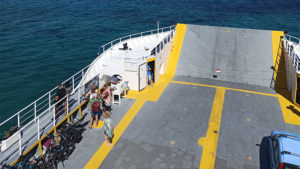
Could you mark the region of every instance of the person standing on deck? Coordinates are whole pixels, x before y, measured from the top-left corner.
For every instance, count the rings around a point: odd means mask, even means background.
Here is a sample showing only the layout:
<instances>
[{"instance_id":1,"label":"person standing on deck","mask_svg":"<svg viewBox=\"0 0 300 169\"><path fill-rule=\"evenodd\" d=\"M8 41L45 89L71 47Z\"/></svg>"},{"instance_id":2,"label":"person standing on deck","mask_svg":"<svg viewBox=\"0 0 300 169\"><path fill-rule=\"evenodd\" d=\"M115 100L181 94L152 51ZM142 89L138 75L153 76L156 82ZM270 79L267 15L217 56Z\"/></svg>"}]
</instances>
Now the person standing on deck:
<instances>
[{"instance_id":1,"label":"person standing on deck","mask_svg":"<svg viewBox=\"0 0 300 169\"><path fill-rule=\"evenodd\" d=\"M102 107L103 105L103 110L104 112L109 111L111 111L111 98L107 92L105 93L103 94L105 94L103 98L102 97L103 102Z\"/></svg>"},{"instance_id":2,"label":"person standing on deck","mask_svg":"<svg viewBox=\"0 0 300 169\"><path fill-rule=\"evenodd\" d=\"M110 89L107 84L104 84L103 87L103 92L101 94L102 99L105 95L105 93L109 93L108 94L111 98L111 93Z\"/></svg>"},{"instance_id":3,"label":"person standing on deck","mask_svg":"<svg viewBox=\"0 0 300 169\"><path fill-rule=\"evenodd\" d=\"M66 91L64 87L63 89L62 83L58 83L58 90L56 94L56 97L54 98L55 104L56 102L55 109L56 113L55 118L57 118L57 116L61 111L63 107L63 103L66 101L61 99L64 98L66 95Z\"/></svg>"},{"instance_id":4,"label":"person standing on deck","mask_svg":"<svg viewBox=\"0 0 300 169\"><path fill-rule=\"evenodd\" d=\"M104 127L105 140L108 145L111 145L112 144L113 134L114 136L113 132L113 128L114 129L112 125L111 114L111 112L109 111L105 111L103 115Z\"/></svg>"},{"instance_id":5,"label":"person standing on deck","mask_svg":"<svg viewBox=\"0 0 300 169\"><path fill-rule=\"evenodd\" d=\"M89 92L87 94L83 94L81 95L87 98L91 95L92 91L93 90L97 91L97 86L93 84L92 87L91 91L90 89Z\"/></svg>"},{"instance_id":6,"label":"person standing on deck","mask_svg":"<svg viewBox=\"0 0 300 169\"><path fill-rule=\"evenodd\" d=\"M101 97L103 101L102 104L103 110L104 112L108 110L108 108L107 110L108 107L110 112L110 105L112 104L110 104L112 97L110 89L107 85L108 84L104 84L102 90L103 88L103 92L101 93Z\"/></svg>"},{"instance_id":7,"label":"person standing on deck","mask_svg":"<svg viewBox=\"0 0 300 169\"><path fill-rule=\"evenodd\" d=\"M71 94L72 90L70 86L70 83L67 81L65 84L65 88L67 96L69 94Z\"/></svg>"},{"instance_id":8,"label":"person standing on deck","mask_svg":"<svg viewBox=\"0 0 300 169\"><path fill-rule=\"evenodd\" d=\"M89 128L92 128L93 120L94 120L94 116L95 116L96 124L97 127L98 125L98 121L100 111L101 112L100 108L101 110L101 103L102 101L99 94L95 97L94 96L92 100L90 100L91 106L91 116Z\"/></svg>"},{"instance_id":9,"label":"person standing on deck","mask_svg":"<svg viewBox=\"0 0 300 169\"><path fill-rule=\"evenodd\" d=\"M95 89L93 89L92 88L91 93L89 96L90 105L91 115L90 125L89 128L92 128L92 124L94 115L96 112L94 114L93 109L93 103L95 98L96 100L97 94Z\"/></svg>"},{"instance_id":10,"label":"person standing on deck","mask_svg":"<svg viewBox=\"0 0 300 169\"><path fill-rule=\"evenodd\" d=\"M152 84L151 85L151 89L153 86L153 82L151 72L151 68L147 63L147 75L148 83Z\"/></svg>"},{"instance_id":11,"label":"person standing on deck","mask_svg":"<svg viewBox=\"0 0 300 169\"><path fill-rule=\"evenodd\" d=\"M66 95L69 95L72 91L71 86L70 88L70 84L68 81L65 83L65 87L64 87L66 91ZM65 112L67 112L67 106L70 104L67 104L67 100L66 98L65 105Z\"/></svg>"}]
</instances>

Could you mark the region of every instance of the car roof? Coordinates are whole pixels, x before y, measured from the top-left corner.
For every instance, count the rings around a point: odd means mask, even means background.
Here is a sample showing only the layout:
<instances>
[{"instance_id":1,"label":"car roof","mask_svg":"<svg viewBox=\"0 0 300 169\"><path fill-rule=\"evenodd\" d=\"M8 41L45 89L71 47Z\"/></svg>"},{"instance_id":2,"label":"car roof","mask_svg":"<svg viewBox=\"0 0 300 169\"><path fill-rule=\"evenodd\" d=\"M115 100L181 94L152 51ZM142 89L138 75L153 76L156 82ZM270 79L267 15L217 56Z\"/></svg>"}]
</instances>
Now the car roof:
<instances>
[{"instance_id":1,"label":"car roof","mask_svg":"<svg viewBox=\"0 0 300 169\"><path fill-rule=\"evenodd\" d=\"M300 166L300 136L292 133L282 132L276 131L271 133L271 135L277 137L279 146L280 160L282 162Z\"/></svg>"}]
</instances>

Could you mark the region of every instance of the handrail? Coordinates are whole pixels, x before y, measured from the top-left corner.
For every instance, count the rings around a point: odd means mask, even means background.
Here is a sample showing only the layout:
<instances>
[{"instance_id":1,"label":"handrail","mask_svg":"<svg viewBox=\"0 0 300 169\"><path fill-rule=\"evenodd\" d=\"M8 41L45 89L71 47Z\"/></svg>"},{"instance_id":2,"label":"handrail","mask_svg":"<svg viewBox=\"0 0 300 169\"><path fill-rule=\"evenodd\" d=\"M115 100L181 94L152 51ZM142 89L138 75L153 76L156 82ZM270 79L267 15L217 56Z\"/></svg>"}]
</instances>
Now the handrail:
<instances>
[{"instance_id":1,"label":"handrail","mask_svg":"<svg viewBox=\"0 0 300 169\"><path fill-rule=\"evenodd\" d=\"M41 99L48 95L52 92L58 88L56 87L53 88L48 92L37 99L22 109L20 110L9 118L4 121L0 124L0 127L5 124L5 123L9 121L16 116L31 106L32 106ZM69 78L63 82L63 84L71 79L73 79L71 78L77 75L84 70L90 66L90 64L88 65L79 71ZM18 127L20 127L19 125Z\"/></svg>"},{"instance_id":2,"label":"handrail","mask_svg":"<svg viewBox=\"0 0 300 169\"><path fill-rule=\"evenodd\" d=\"M296 37L286 34L284 36L287 40L291 41L296 40L298 40L298 45L300 43L300 39Z\"/></svg>"},{"instance_id":3,"label":"handrail","mask_svg":"<svg viewBox=\"0 0 300 169\"><path fill-rule=\"evenodd\" d=\"M169 31L175 28L175 25L171 25L171 26L160 28L159 30L155 29L143 32L137 33L132 34L121 37L113 40L99 47L98 51L98 55L100 55L102 50L102 54L103 53L107 50L105 50L106 48L106 46L110 45L110 47L114 45L113 42L117 42L121 43L120 42L128 40L129 39L123 40L121 40L127 38L131 39L135 37L131 37L137 35L142 35L139 37L141 37L144 35L142 34L151 33L151 35L156 33L160 33L165 31Z\"/></svg>"},{"instance_id":4,"label":"handrail","mask_svg":"<svg viewBox=\"0 0 300 169\"><path fill-rule=\"evenodd\" d=\"M300 44L300 39L290 35L286 34L283 39L283 44L285 52L289 57L297 73L300 73L300 66L299 68L300 64L300 55L295 53L294 48L295 46Z\"/></svg>"},{"instance_id":5,"label":"handrail","mask_svg":"<svg viewBox=\"0 0 300 169\"><path fill-rule=\"evenodd\" d=\"M138 33L136 33L121 37L111 41L101 46L99 49L104 49L102 52L103 54L106 50L105 49L108 45L113 45L113 42L122 42L122 39L129 38L130 39L133 37L131 36L139 35L143 36L141 35L148 33L154 34L155 32L160 33L158 32L162 32L167 29L167 31L171 30L175 28L175 25L171 25L173 26L164 27L159 29L159 31L156 29L151 30ZM49 95L49 98L51 98L51 92L52 92L58 88L56 87L54 87L48 92L43 95L16 113L7 119L0 123L0 127L17 116L18 116L18 120L19 122L20 115L22 112L31 106L33 106L39 101L43 98ZM84 74L83 71L88 68L91 64L88 65L63 82L63 84L68 81L72 79L80 73ZM52 100L53 99L49 99L49 105L51 104ZM19 123L17 127L21 127ZM43 104L45 101L44 99ZM83 76L80 77L83 78ZM100 54L99 52L98 55ZM75 78L78 79L80 78ZM129 39L125 39L127 40ZM45 107L44 105L43 107ZM36 118L36 115L35 116Z\"/></svg>"},{"instance_id":6,"label":"handrail","mask_svg":"<svg viewBox=\"0 0 300 169\"><path fill-rule=\"evenodd\" d=\"M139 33L137 33L121 37L122 38L118 38L107 43L99 47L98 52L98 56L90 65L92 65L101 57L99 57L102 53L103 55L108 49L110 49L112 46L117 45L112 43L115 42L115 41L119 43L123 41L129 40L136 37L131 37L134 35L141 35L140 38L141 36L142 38L143 34L148 33L150 32L151 34L150 35L154 34L155 32L160 33L164 31L170 31L174 29L175 29L175 25L171 25L171 26L160 28L159 30L155 29ZM81 79L85 79L87 75L86 75ZM129 39L123 40L121 40L126 38L130 38ZM89 69L86 71L89 71L90 70L90 66ZM148 35L146 35L143 36L147 36ZM101 51L102 49L102 52Z\"/></svg>"}]
</instances>

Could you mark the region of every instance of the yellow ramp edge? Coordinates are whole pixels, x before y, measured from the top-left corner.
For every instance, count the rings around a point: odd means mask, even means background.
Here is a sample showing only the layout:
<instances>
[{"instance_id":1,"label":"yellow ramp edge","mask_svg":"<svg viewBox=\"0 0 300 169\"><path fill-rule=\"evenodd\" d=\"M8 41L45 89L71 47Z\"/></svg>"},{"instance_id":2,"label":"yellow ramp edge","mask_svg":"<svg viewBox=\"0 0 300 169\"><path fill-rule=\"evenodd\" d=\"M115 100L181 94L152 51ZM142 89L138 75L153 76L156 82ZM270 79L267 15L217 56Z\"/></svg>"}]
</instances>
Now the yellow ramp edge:
<instances>
[{"instance_id":1,"label":"yellow ramp edge","mask_svg":"<svg viewBox=\"0 0 300 169\"><path fill-rule=\"evenodd\" d=\"M89 161L84 168L87 169L94 169L99 168L102 163L124 132L134 118L142 107L146 101L157 101L164 90L168 84L172 79L174 77L177 66L178 61L187 25L183 24L177 24L176 29L175 39L174 39L172 51L170 55L169 60L167 67L166 73L160 76L159 82L155 84L153 88L147 88L141 92L133 91L129 91L127 98L137 99L133 105L129 110L124 116L115 128L114 131L114 136L112 145L110 146L103 142L99 149L96 152Z\"/></svg>"},{"instance_id":2,"label":"yellow ramp edge","mask_svg":"<svg viewBox=\"0 0 300 169\"><path fill-rule=\"evenodd\" d=\"M291 102L291 93L287 91L285 63L284 60L284 56L283 45L281 40L280 37L284 36L284 32L280 31L272 31L272 38L273 56L273 60L275 69L274 74L275 88L277 93L278 99L281 109L283 116L285 124L286 123L297 125L300 125L300 108L295 105Z\"/></svg>"}]
</instances>

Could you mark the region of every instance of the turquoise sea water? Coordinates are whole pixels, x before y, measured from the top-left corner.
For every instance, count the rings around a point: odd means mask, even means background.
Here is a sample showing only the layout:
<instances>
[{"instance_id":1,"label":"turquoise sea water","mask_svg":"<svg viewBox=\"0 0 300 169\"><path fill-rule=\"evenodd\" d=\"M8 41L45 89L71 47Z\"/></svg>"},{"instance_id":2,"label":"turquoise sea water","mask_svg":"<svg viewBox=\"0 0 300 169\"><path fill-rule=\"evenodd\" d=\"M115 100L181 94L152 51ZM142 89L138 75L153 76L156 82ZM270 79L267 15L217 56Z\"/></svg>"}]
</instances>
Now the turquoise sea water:
<instances>
[{"instance_id":1,"label":"turquoise sea water","mask_svg":"<svg viewBox=\"0 0 300 169\"><path fill-rule=\"evenodd\" d=\"M64 80L87 65L95 59L97 55L98 46L117 38L126 35L156 28L156 19L160 18L161 26L168 26L175 23L183 23L207 25L276 30L284 30L295 36L300 38L300 0L181 0L166 0L162 1L148 0L121 0L63 0L0 0L0 122L7 118L51 89L59 82Z\"/></svg>"}]
</instances>

